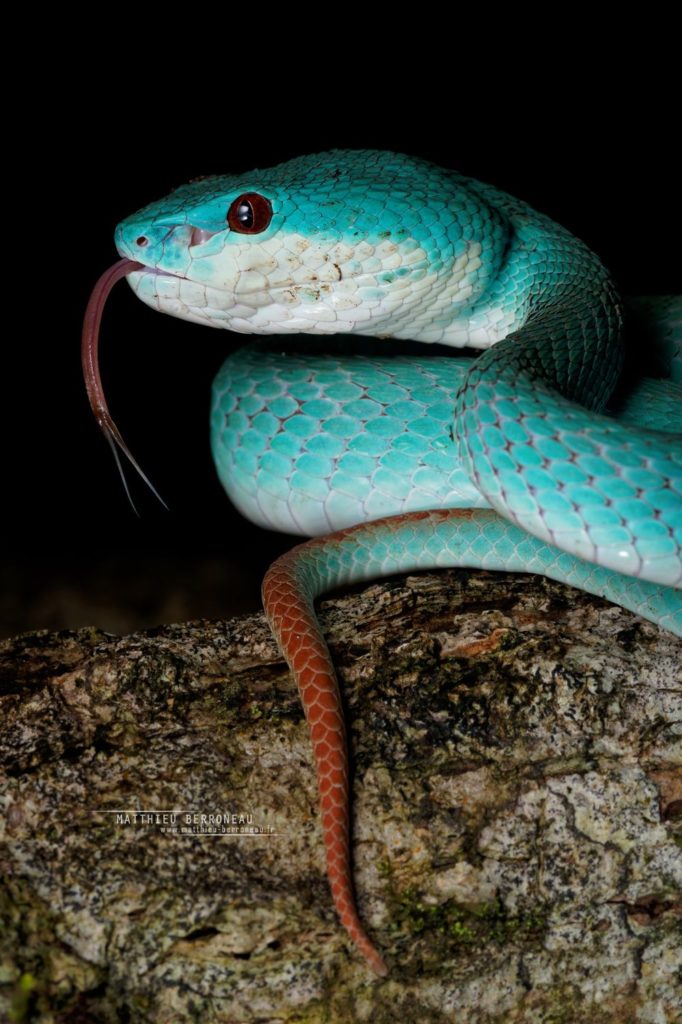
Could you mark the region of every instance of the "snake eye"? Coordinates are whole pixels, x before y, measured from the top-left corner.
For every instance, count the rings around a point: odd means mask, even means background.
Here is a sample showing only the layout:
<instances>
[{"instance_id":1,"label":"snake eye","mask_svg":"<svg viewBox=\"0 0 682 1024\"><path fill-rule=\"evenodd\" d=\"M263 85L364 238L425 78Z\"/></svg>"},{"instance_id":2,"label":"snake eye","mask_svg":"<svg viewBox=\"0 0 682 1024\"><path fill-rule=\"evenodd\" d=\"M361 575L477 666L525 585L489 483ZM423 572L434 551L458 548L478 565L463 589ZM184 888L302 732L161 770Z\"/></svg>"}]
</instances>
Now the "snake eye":
<instances>
[{"instance_id":1,"label":"snake eye","mask_svg":"<svg viewBox=\"0 0 682 1024\"><path fill-rule=\"evenodd\" d=\"M272 209L270 201L259 193L247 193L240 196L233 201L227 215L227 222L230 229L240 233L254 234L264 231L270 224L272 217Z\"/></svg>"}]
</instances>

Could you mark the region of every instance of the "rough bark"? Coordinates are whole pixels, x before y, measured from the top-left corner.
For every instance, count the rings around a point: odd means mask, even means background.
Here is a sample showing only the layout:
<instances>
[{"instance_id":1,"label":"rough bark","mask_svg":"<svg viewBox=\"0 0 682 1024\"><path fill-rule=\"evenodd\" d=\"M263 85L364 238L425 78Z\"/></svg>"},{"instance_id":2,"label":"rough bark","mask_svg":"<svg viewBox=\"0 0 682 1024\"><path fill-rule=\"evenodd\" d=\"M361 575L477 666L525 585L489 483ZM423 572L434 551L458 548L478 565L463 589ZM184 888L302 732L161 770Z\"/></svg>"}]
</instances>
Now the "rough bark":
<instances>
[{"instance_id":1,"label":"rough bark","mask_svg":"<svg viewBox=\"0 0 682 1024\"><path fill-rule=\"evenodd\" d=\"M29 634L3 644L0 660L1 739L0 820L0 1014L19 1022L362 1022L590 1024L675 1021L682 1001L682 788L680 640L613 606L550 582L529 577L455 572L393 580L323 603L321 615L345 692L355 771L353 833L360 912L392 969L387 980L372 977L335 922L326 885L307 730L293 684L261 616L165 627L121 638L92 631ZM204 835L165 831L166 823L117 823L115 811L176 811L180 830L186 814L250 816L258 834Z\"/></svg>"}]
</instances>

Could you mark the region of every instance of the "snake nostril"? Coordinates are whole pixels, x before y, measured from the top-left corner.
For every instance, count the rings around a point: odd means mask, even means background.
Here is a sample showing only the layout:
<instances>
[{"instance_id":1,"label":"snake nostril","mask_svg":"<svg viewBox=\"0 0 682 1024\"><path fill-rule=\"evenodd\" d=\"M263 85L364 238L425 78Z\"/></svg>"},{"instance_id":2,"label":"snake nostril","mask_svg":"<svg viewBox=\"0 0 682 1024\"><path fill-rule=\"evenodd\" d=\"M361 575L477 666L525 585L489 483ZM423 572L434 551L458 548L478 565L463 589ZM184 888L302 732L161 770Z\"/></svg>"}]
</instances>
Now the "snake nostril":
<instances>
[{"instance_id":1,"label":"snake nostril","mask_svg":"<svg viewBox=\"0 0 682 1024\"><path fill-rule=\"evenodd\" d=\"M148 246L149 240L146 236L142 235L136 239L135 244L139 247L143 247Z\"/></svg>"}]
</instances>

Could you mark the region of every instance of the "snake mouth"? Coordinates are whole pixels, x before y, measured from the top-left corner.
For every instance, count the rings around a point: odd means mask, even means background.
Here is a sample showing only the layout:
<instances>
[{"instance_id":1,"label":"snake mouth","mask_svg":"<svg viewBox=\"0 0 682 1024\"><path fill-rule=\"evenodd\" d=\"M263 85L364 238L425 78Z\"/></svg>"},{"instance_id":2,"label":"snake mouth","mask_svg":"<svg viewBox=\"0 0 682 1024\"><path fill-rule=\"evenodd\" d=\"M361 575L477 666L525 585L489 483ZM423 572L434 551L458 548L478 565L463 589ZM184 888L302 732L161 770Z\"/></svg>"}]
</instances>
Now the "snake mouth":
<instances>
[{"instance_id":1,"label":"snake mouth","mask_svg":"<svg viewBox=\"0 0 682 1024\"><path fill-rule=\"evenodd\" d=\"M143 276L154 277L169 277L179 281L183 281L218 292L223 291L231 291L238 298L263 293L264 289L260 288L252 288L243 290L233 289L220 289L209 283L186 276L186 275L142 264L136 270L130 270L126 276L134 276L138 279ZM302 283L289 280L269 287L265 290L268 294L294 288L310 288L312 284L318 284L318 282ZM329 284L333 282L322 282Z\"/></svg>"},{"instance_id":2,"label":"snake mouth","mask_svg":"<svg viewBox=\"0 0 682 1024\"><path fill-rule=\"evenodd\" d=\"M180 280L190 281L191 279L181 274L170 271L163 270L159 268L142 264L134 270L132 270L125 276L129 276L134 274L139 275L160 276L166 276Z\"/></svg>"}]
</instances>

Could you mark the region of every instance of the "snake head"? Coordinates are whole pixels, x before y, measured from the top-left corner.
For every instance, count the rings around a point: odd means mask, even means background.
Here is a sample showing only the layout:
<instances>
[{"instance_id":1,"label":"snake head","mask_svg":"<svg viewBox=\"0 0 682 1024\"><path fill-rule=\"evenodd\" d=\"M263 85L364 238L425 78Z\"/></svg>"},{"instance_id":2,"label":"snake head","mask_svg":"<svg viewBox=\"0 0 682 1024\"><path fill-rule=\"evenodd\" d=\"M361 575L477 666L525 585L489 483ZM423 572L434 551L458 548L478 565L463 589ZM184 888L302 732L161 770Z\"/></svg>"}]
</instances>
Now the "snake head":
<instances>
[{"instance_id":1,"label":"snake head","mask_svg":"<svg viewBox=\"0 0 682 1024\"><path fill-rule=\"evenodd\" d=\"M295 159L269 170L198 179L124 220L115 231L119 254L144 265L127 279L142 301L159 310L187 320L244 333L354 333L438 341L457 304L469 307L481 293L505 241L505 222L481 197L471 192L465 179L414 158L376 151L332 152Z\"/></svg>"},{"instance_id":2,"label":"snake head","mask_svg":"<svg viewBox=\"0 0 682 1024\"><path fill-rule=\"evenodd\" d=\"M120 450L148 482L124 442L107 406L98 367L98 331L104 303L114 282L125 276L141 300L157 310L191 321L250 334L296 333L373 335L461 345L492 342L510 326L498 309L493 329L484 316L483 327L468 315L495 276L507 247L509 227L505 214L470 180L415 158L378 151L334 151L295 159L271 169L234 176L211 176L193 181L119 223L114 240L122 259L101 277L94 290L85 317L82 348L83 369L91 407L115 454Z\"/></svg>"}]
</instances>

